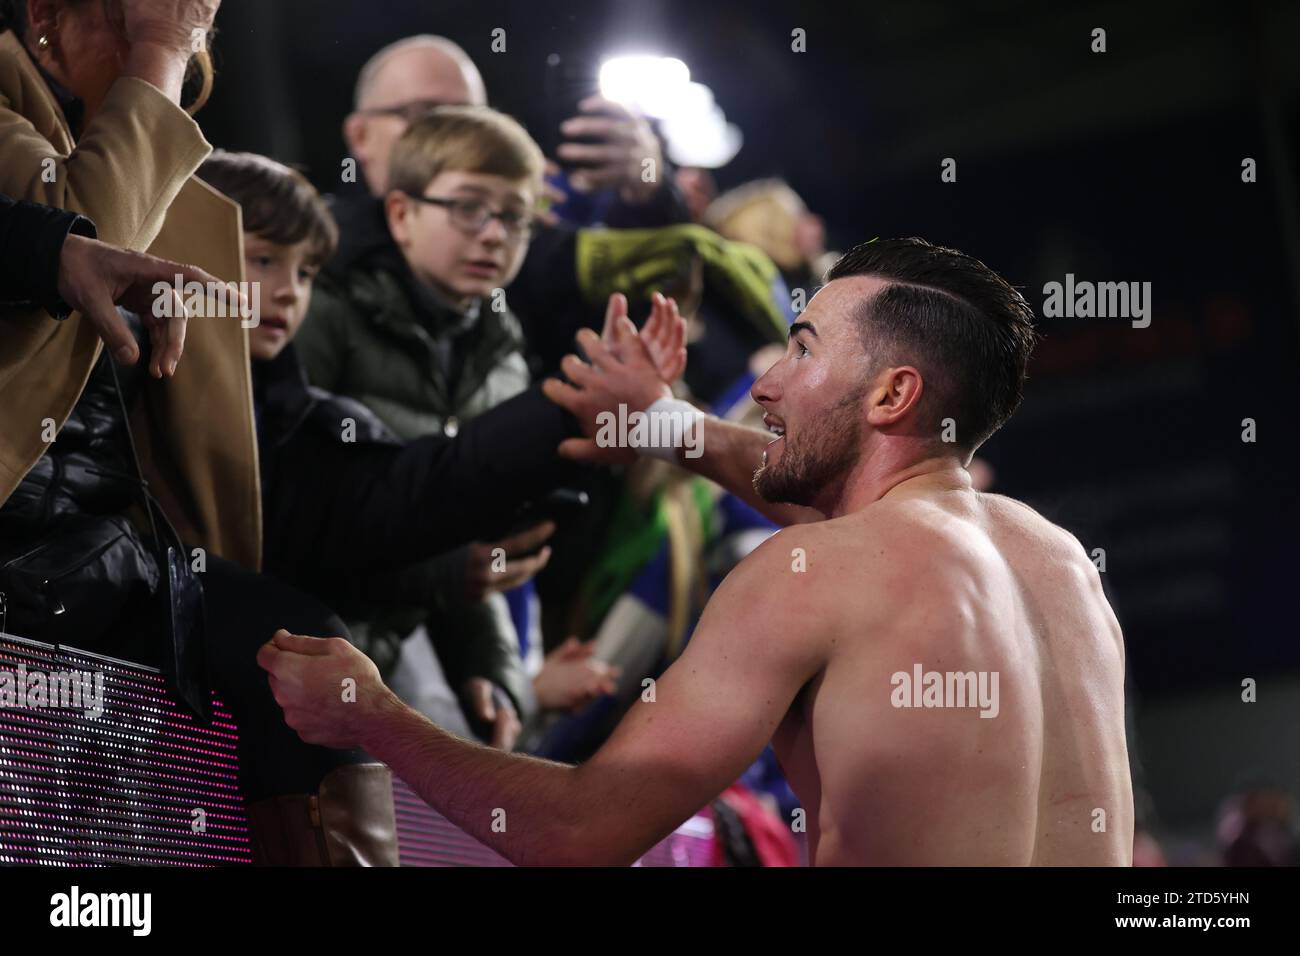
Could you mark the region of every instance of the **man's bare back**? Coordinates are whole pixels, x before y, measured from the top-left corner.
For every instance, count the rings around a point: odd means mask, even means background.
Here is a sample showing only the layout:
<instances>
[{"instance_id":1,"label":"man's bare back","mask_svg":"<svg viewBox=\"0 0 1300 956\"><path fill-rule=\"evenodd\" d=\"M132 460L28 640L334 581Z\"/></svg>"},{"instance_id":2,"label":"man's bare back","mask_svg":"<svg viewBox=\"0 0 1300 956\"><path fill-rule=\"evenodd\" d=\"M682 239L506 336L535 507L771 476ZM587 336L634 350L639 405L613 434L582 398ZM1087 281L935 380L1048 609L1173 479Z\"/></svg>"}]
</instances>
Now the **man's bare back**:
<instances>
[{"instance_id":1,"label":"man's bare back","mask_svg":"<svg viewBox=\"0 0 1300 956\"><path fill-rule=\"evenodd\" d=\"M824 668L800 693L773 738L774 748L807 814L814 863L821 864L1051 865L1127 865L1132 861L1132 800L1124 730L1123 651L1118 625L1102 593L1098 573L1074 538L1017 501L915 478L860 512L802 527L808 574L834 613L822 621L829 634L816 642L831 648ZM992 708L969 695L965 707L896 706L926 702L914 680L918 666L922 674L981 674L997 698Z\"/></svg>"}]
</instances>

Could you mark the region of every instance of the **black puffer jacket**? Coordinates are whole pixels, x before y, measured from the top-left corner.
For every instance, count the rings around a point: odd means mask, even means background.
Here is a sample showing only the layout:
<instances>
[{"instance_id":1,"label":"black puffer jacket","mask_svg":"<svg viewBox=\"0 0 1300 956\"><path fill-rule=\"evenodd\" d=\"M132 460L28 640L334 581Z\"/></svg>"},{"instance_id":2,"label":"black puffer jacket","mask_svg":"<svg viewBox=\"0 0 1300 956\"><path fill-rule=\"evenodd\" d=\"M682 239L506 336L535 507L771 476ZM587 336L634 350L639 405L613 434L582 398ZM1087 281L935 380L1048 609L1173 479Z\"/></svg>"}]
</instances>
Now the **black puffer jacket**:
<instances>
[{"instance_id":1,"label":"black puffer jacket","mask_svg":"<svg viewBox=\"0 0 1300 956\"><path fill-rule=\"evenodd\" d=\"M7 619L0 625L31 638L124 656L134 653L139 623L158 582L158 568L152 549L127 512L143 514L141 490L107 351L102 352L78 401L55 437L53 420L41 420L39 409L27 409L27 427L48 430L53 441L0 508L0 603ZM139 345L141 358L134 366L116 370L126 405L131 407L149 361L149 342L136 315L120 310Z\"/></svg>"}]
</instances>

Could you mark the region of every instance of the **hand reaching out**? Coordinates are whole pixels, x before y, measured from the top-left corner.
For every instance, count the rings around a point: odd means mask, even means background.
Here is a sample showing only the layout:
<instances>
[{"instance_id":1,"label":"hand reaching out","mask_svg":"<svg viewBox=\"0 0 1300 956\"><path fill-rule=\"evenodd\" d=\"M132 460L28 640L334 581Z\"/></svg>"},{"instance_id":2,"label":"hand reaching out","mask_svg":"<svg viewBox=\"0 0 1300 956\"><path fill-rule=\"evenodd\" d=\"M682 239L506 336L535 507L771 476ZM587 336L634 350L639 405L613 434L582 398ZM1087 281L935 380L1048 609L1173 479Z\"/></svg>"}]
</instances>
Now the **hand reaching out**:
<instances>
[{"instance_id":1,"label":"hand reaching out","mask_svg":"<svg viewBox=\"0 0 1300 956\"><path fill-rule=\"evenodd\" d=\"M650 317L641 335L627 315L627 299L618 292L610 297L601 337L589 329L580 330L576 338L589 360L589 364L573 354L566 355L560 365L568 383L552 378L543 382L543 392L549 399L574 414L587 437L566 439L558 448L561 456L597 464L625 464L635 460L636 454L632 448L599 446L596 442L601 412L617 413L621 404L629 411L643 411L660 398L672 397L669 381L681 374L686 360L684 344L685 326L674 301L655 293Z\"/></svg>"},{"instance_id":2,"label":"hand reaching out","mask_svg":"<svg viewBox=\"0 0 1300 956\"><path fill-rule=\"evenodd\" d=\"M267 672L273 696L284 712L285 721L307 743L342 749L360 746L369 728L385 714L401 707L400 701L384 684L374 663L359 650L342 638L320 638L292 634L281 628L257 653L257 663Z\"/></svg>"},{"instance_id":3,"label":"hand reaching out","mask_svg":"<svg viewBox=\"0 0 1300 956\"><path fill-rule=\"evenodd\" d=\"M617 189L624 201L635 205L649 202L660 187L663 158L658 138L647 121L620 104L605 99L597 95L583 100L579 105L580 114L561 123L561 132L566 136L593 139L590 143L566 142L557 147L560 160L587 164L568 175L571 184L577 192L591 192L606 189Z\"/></svg>"},{"instance_id":4,"label":"hand reaching out","mask_svg":"<svg viewBox=\"0 0 1300 956\"><path fill-rule=\"evenodd\" d=\"M685 344L686 322L680 315L676 301L657 292L652 295L652 313L643 326L639 335L663 381L671 386L684 372L687 359ZM622 319L627 317L627 299L620 292L610 296L601 337L603 343L616 355L620 355L620 343L617 331Z\"/></svg>"},{"instance_id":5,"label":"hand reaching out","mask_svg":"<svg viewBox=\"0 0 1300 956\"><path fill-rule=\"evenodd\" d=\"M580 642L576 637L571 637L547 655L542 670L534 680L534 689L541 707L548 709L563 709L576 712L598 697L615 693L617 687L616 680L621 672L619 668L591 658L594 646Z\"/></svg>"},{"instance_id":6,"label":"hand reaching out","mask_svg":"<svg viewBox=\"0 0 1300 956\"><path fill-rule=\"evenodd\" d=\"M530 580L547 565L552 552L549 546L537 548L554 533L556 527L553 522L547 521L496 542L474 542L470 547L466 586L467 596L472 601L480 600L489 594L510 590Z\"/></svg>"}]
</instances>

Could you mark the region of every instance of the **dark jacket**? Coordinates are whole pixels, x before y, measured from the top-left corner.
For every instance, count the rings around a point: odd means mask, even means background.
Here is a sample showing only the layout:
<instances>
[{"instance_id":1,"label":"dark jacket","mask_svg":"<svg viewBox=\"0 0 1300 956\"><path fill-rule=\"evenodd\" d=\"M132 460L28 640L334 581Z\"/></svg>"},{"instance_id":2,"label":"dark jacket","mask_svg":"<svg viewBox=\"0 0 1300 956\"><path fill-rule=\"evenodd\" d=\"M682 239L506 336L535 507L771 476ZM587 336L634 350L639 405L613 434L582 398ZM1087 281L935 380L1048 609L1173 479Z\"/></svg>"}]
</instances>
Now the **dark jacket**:
<instances>
[{"instance_id":1,"label":"dark jacket","mask_svg":"<svg viewBox=\"0 0 1300 956\"><path fill-rule=\"evenodd\" d=\"M115 369L107 350L100 353L79 398L56 437L0 506L0 625L24 636L53 643L66 643L115 656L133 656L138 648L142 621L160 577L152 544L127 513L137 513L143 519L143 497L129 443L122 404L131 405L143 385L151 343L133 313L120 312L139 345L141 358L134 366Z\"/></svg>"},{"instance_id":2,"label":"dark jacket","mask_svg":"<svg viewBox=\"0 0 1300 956\"><path fill-rule=\"evenodd\" d=\"M364 404L310 387L292 344L271 362L253 362L263 492L264 568L272 574L320 597L346 619L374 602L429 603L422 580L404 571L410 564L487 534L503 534L520 506L556 486L572 468L555 455L559 442L577 432L574 421L533 388L466 423L454 438L434 434L403 443ZM468 676L485 676L521 702L527 698L526 679L518 665L517 648L455 640L460 633L441 628L433 637L453 687ZM396 645L390 640L366 649L383 669L395 659Z\"/></svg>"},{"instance_id":3,"label":"dark jacket","mask_svg":"<svg viewBox=\"0 0 1300 956\"><path fill-rule=\"evenodd\" d=\"M57 292L62 247L68 235L73 234L94 238L96 234L93 222L75 213L32 202L16 201L0 195L0 304L38 305L57 318L64 318L70 311Z\"/></svg>"},{"instance_id":4,"label":"dark jacket","mask_svg":"<svg viewBox=\"0 0 1300 956\"><path fill-rule=\"evenodd\" d=\"M462 309L416 279L388 233L380 202L371 200L368 213L347 249L330 262L314 288L309 314L295 342L312 384L363 403L401 438L409 440L432 434L454 436L465 423L527 390L530 379L519 324L502 302L482 301ZM353 635L364 642L392 646L423 623L431 634L456 633L464 645L505 647L518 641L504 596L495 594L471 601L466 590L468 546L435 555L365 588L374 601L344 616ZM509 687L517 711L525 716L532 706L531 695L516 694ZM495 540L484 525L476 540ZM443 668L450 672L457 669L440 653ZM398 600L401 593L413 594L415 601ZM462 686L448 673L456 691ZM521 692L528 686L515 682Z\"/></svg>"},{"instance_id":5,"label":"dark jacket","mask_svg":"<svg viewBox=\"0 0 1300 956\"><path fill-rule=\"evenodd\" d=\"M362 401L404 440L444 430L450 435L460 423L522 392L529 384L529 372L522 353L523 339L517 320L507 308L496 309L486 300L461 311L414 277L398 249L384 231L370 246L360 246L352 257L335 256L315 285L308 317L295 341L312 385Z\"/></svg>"}]
</instances>

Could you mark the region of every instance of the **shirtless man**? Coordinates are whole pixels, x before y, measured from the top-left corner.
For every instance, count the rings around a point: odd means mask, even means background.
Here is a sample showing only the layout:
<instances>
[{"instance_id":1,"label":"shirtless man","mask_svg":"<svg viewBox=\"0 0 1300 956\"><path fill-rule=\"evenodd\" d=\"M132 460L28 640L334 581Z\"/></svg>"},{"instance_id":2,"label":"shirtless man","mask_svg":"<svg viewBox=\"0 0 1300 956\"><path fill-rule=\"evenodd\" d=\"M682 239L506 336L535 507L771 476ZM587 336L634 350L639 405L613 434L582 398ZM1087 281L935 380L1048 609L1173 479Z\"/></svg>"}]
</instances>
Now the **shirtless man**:
<instances>
[{"instance_id":1,"label":"shirtless man","mask_svg":"<svg viewBox=\"0 0 1300 956\"><path fill-rule=\"evenodd\" d=\"M974 491L965 467L974 451L1016 408L1033 340L1030 310L1018 293L975 259L916 240L890 240L861 245L843 257L791 331L786 354L751 389L772 434L706 419L701 458L679 460L744 495L789 523L736 567L714 594L684 652L588 762L576 767L499 752L447 735L384 689L373 667L346 642L277 633L260 656L288 721L307 741L334 747L359 746L387 764L445 817L519 864L628 864L731 784L770 740L804 808L814 864L1126 865L1131 862L1133 808L1123 722L1123 641L1094 567L1077 540L1017 501ZM649 354L621 316L613 342L579 336L593 366L569 358L564 367L571 384L547 383L548 393L589 425L597 411L625 403L642 410L667 394ZM567 453L593 459L628 453L576 439ZM339 702L346 679L356 680L355 703Z\"/></svg>"}]
</instances>

